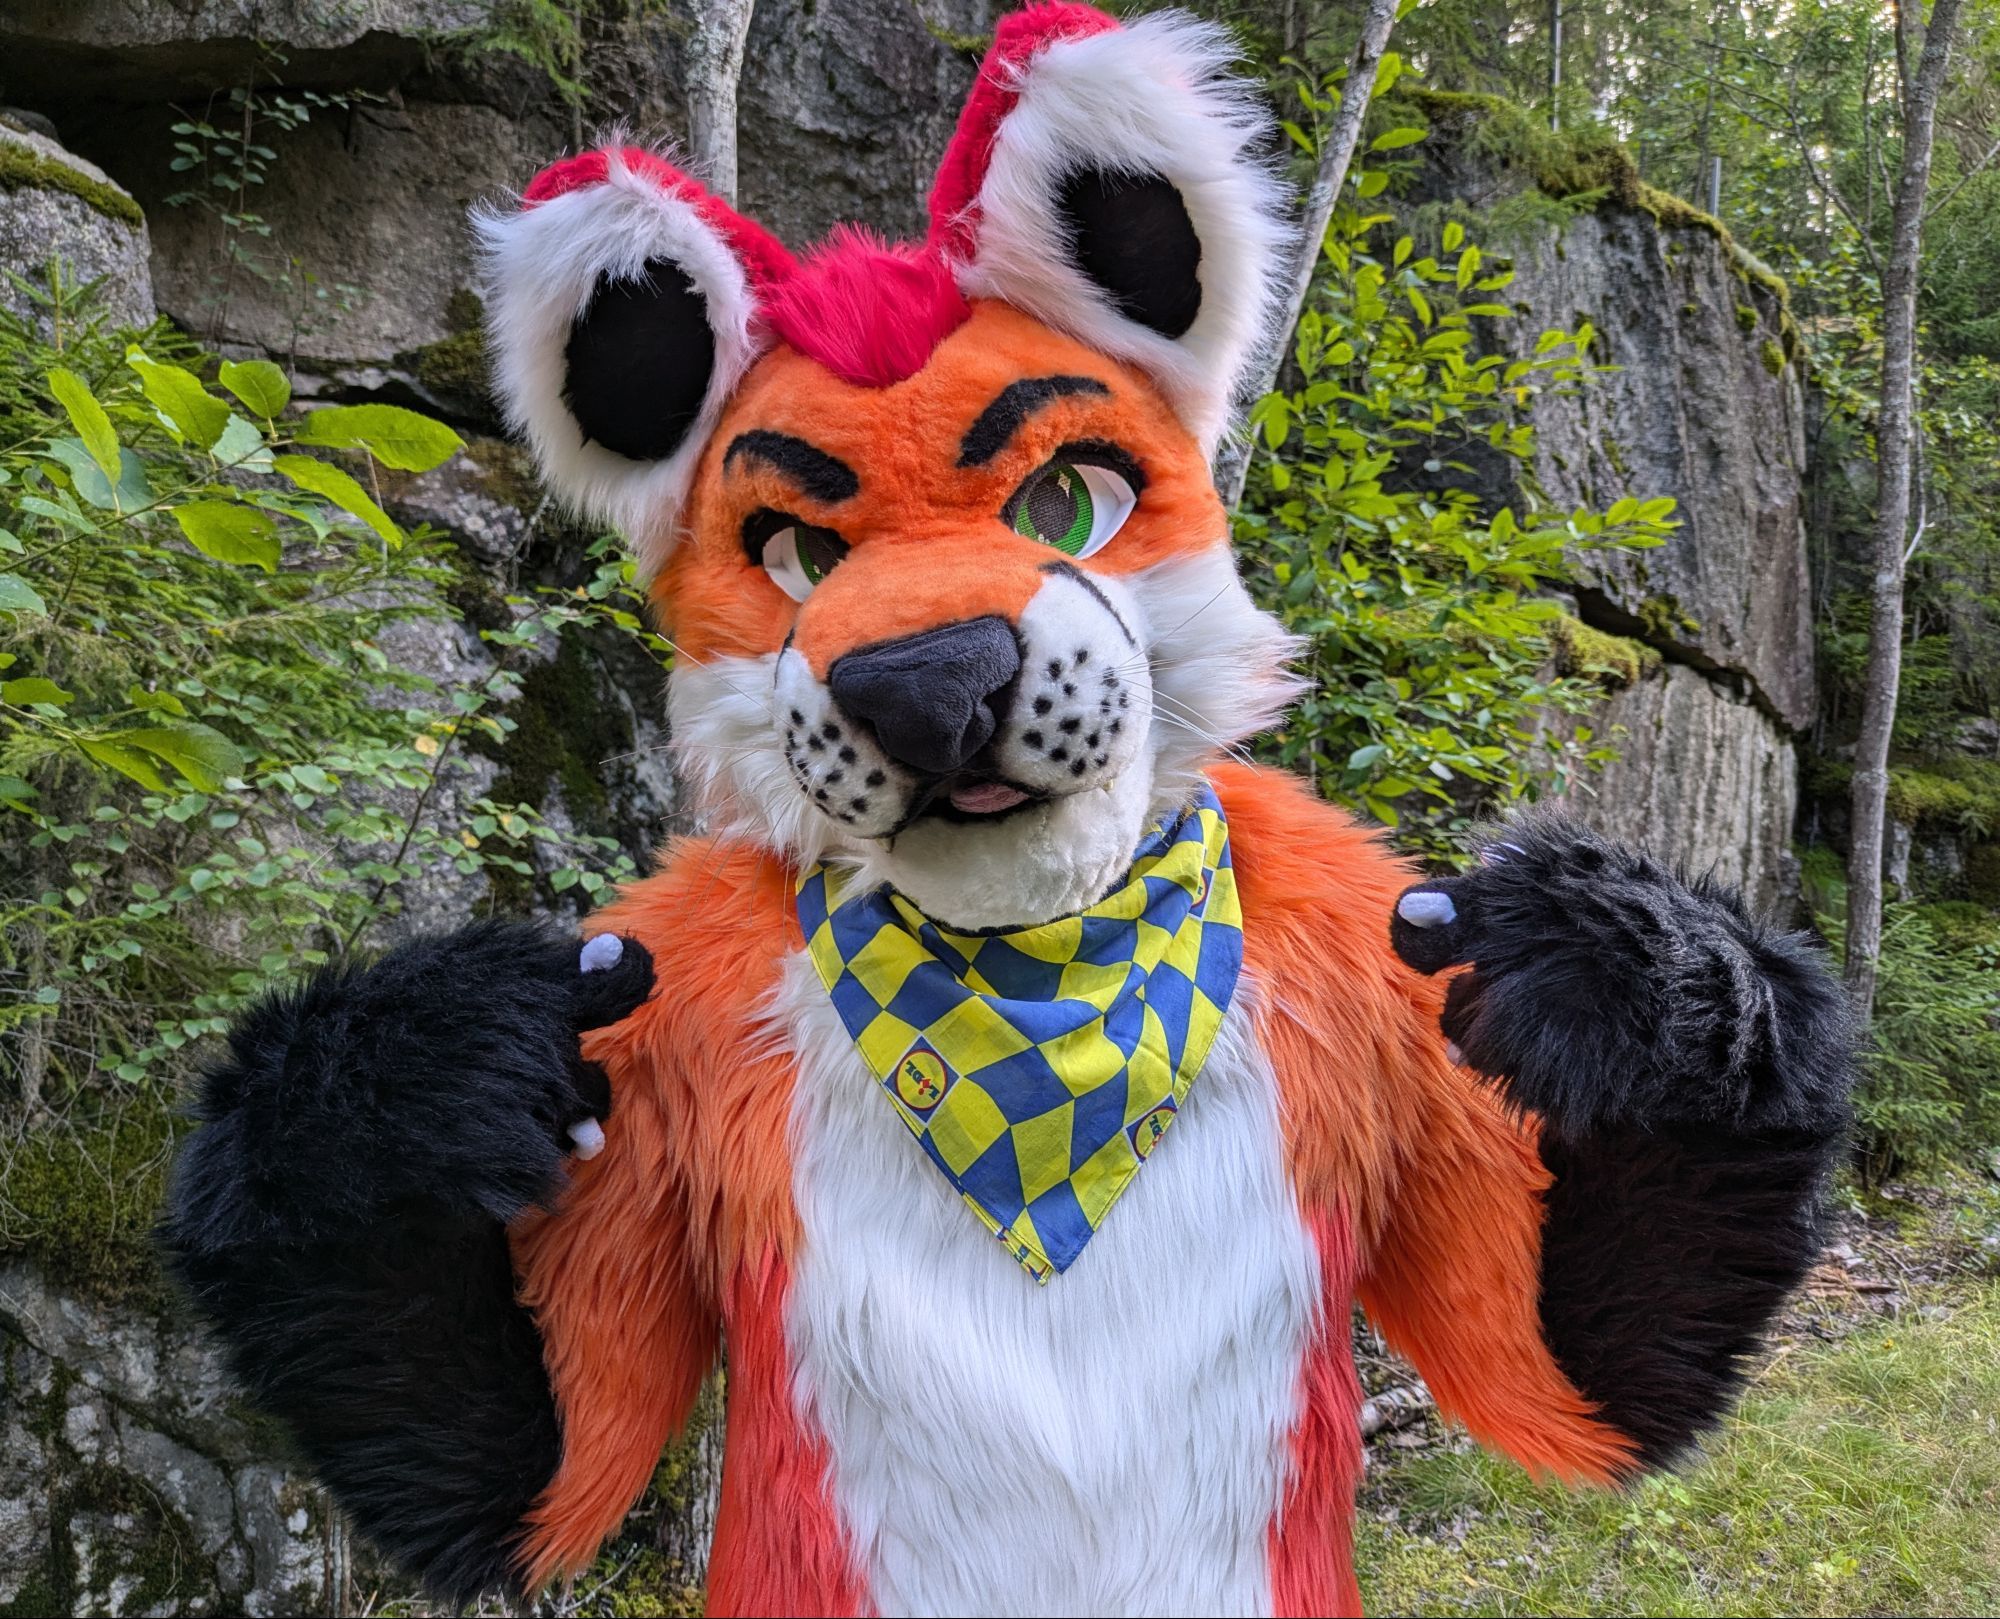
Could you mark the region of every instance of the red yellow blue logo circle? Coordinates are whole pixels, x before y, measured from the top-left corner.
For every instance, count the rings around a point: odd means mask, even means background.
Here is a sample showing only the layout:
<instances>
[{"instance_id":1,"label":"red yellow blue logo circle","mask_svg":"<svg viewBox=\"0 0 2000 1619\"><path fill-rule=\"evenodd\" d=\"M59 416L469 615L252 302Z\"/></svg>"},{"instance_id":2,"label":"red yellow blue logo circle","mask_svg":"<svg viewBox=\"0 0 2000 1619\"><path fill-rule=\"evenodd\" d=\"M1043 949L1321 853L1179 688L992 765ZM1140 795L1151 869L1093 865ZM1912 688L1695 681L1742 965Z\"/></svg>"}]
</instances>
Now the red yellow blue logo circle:
<instances>
[{"instance_id":1,"label":"red yellow blue logo circle","mask_svg":"<svg viewBox=\"0 0 2000 1619\"><path fill-rule=\"evenodd\" d=\"M1147 1158L1165 1132L1176 1111L1171 1102L1152 1109L1133 1126L1133 1147L1140 1160Z\"/></svg>"},{"instance_id":2,"label":"red yellow blue logo circle","mask_svg":"<svg viewBox=\"0 0 2000 1619\"><path fill-rule=\"evenodd\" d=\"M947 1072L942 1061L933 1051L920 1049L910 1051L899 1062L895 1076L897 1094L906 1106L917 1112L927 1113L943 1098L947 1085Z\"/></svg>"}]
</instances>

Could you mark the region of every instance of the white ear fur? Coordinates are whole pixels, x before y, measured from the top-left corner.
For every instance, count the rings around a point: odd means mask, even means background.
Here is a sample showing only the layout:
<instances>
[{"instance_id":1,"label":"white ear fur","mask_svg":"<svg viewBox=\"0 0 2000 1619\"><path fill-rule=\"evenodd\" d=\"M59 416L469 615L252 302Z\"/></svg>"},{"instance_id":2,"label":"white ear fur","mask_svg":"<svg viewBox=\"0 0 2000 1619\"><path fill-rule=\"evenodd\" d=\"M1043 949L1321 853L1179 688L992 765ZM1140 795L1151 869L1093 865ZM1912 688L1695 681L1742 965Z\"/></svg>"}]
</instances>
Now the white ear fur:
<instances>
[{"instance_id":1,"label":"white ear fur","mask_svg":"<svg viewBox=\"0 0 2000 1619\"><path fill-rule=\"evenodd\" d=\"M1001 121L977 203L974 257L957 269L965 293L1002 300L1153 376L1184 425L1211 452L1229 422L1232 392L1275 307L1290 232L1282 220L1283 187L1252 148L1268 116L1229 70L1237 53L1224 29L1181 13L1159 13L1119 28L1049 44L1016 72L1017 102ZM1074 267L1054 200L1065 174L1084 166L1137 175L1161 174L1178 189L1200 245L1201 307L1188 331L1174 339L1133 321Z\"/></svg>"},{"instance_id":2,"label":"white ear fur","mask_svg":"<svg viewBox=\"0 0 2000 1619\"><path fill-rule=\"evenodd\" d=\"M507 213L488 211L475 215L474 226L483 261L488 345L496 391L510 425L530 442L549 487L587 516L612 522L625 534L643 578L655 573L673 546L688 485L725 403L762 347L754 333L755 293L741 260L693 202L671 191L613 151L602 180ZM714 343L714 365L698 416L674 453L659 461L634 460L587 440L565 401L565 351L573 321L585 311L601 278L636 280L649 260L676 263L704 301Z\"/></svg>"}]
</instances>

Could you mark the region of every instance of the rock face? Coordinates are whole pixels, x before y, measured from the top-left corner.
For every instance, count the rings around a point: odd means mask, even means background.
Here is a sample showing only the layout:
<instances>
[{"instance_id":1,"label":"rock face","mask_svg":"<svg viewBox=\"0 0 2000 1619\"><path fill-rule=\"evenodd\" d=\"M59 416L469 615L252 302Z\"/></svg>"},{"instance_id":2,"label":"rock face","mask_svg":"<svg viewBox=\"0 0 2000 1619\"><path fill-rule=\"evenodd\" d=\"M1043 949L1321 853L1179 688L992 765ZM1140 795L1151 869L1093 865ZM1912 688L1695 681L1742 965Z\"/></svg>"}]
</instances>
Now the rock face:
<instances>
[{"instance_id":1,"label":"rock face","mask_svg":"<svg viewBox=\"0 0 2000 1619\"><path fill-rule=\"evenodd\" d=\"M217 1354L197 1334L169 1319L54 1288L30 1266L15 1262L0 1266L0 1358L4 1358L5 1398L0 1414L0 1610L16 1613L291 1613L340 1611L327 1582L338 1563L337 1529L318 1491L274 1461L272 1437L238 1406Z\"/></svg>"},{"instance_id":2,"label":"rock face","mask_svg":"<svg viewBox=\"0 0 2000 1619\"><path fill-rule=\"evenodd\" d=\"M1786 908L1796 887L1789 851L1799 794L1793 738L1812 723L1815 691L1810 582L1804 522L1805 416L1782 285L1732 243L1714 220L1643 186L1622 152L1581 153L1592 167L1573 206L1516 211L1540 222L1497 245L1513 257L1512 318L1494 320L1488 340L1496 350L1530 355L1544 330L1594 327L1593 359L1607 368L1585 389L1536 399L1534 483L1556 511L1673 496L1680 525L1660 548L1634 553L1578 554L1571 559L1578 614L1592 628L1645 642L1665 663L1613 698L1589 723L1625 756L1577 789L1572 807L1607 832L1639 842L1692 871L1718 873L1767 910ZM1551 185L1491 136L1508 115L1469 97L1438 97L1419 104L1433 130L1411 202L1474 211L1492 219L1512 197ZM1502 475L1481 492L1516 503L1529 493Z\"/></svg>"},{"instance_id":3,"label":"rock face","mask_svg":"<svg viewBox=\"0 0 2000 1619\"><path fill-rule=\"evenodd\" d=\"M1803 406L1796 369L1784 361L1781 312L1771 291L1745 276L1721 241L1701 226L1670 228L1643 211L1603 207L1535 240L1515 256L1516 280L1507 295L1521 312L1507 336L1510 347L1530 348L1543 329L1587 317L1603 337L1598 362L1618 367L1588 389L1540 400L1536 477L1559 509L1671 494L1681 527L1657 551L1577 558L1587 618L1643 638L1693 666L1737 677L1782 724L1798 730L1810 723L1814 698L1810 597L1801 489L1805 458Z\"/></svg>"},{"instance_id":4,"label":"rock face","mask_svg":"<svg viewBox=\"0 0 2000 1619\"><path fill-rule=\"evenodd\" d=\"M39 284L52 255L58 252L72 278L79 283L99 281L104 310L119 324L144 326L154 318L147 220L132 198L102 171L20 120L11 120L0 111L0 268ZM0 306L27 317L32 301L0 275Z\"/></svg>"},{"instance_id":5,"label":"rock face","mask_svg":"<svg viewBox=\"0 0 2000 1619\"><path fill-rule=\"evenodd\" d=\"M1616 735L1621 756L1588 780L1573 798L1579 814L1608 834L1669 856L1695 874L1711 874L1743 890L1755 905L1768 910L1779 906L1796 882L1790 839L1798 792L1793 750L1786 733L1752 702L1729 694L1691 667L1668 663L1606 703L1591 723Z\"/></svg>"}]
</instances>

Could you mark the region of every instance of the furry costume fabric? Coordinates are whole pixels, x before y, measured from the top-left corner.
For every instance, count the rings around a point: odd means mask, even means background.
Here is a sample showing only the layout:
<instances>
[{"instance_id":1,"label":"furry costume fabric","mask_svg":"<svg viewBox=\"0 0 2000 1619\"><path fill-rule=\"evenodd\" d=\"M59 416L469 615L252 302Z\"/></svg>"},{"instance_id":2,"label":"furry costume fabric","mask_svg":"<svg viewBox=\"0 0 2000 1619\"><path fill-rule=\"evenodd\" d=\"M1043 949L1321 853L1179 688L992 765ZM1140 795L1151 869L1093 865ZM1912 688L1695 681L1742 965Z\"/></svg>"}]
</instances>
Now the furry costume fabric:
<instances>
[{"instance_id":1,"label":"furry costume fabric","mask_svg":"<svg viewBox=\"0 0 2000 1619\"><path fill-rule=\"evenodd\" d=\"M447 1600L532 1591L586 1564L637 1498L725 1346L729 1429L708 1596L715 1613L1345 1613L1359 1610L1349 1528L1361 1457L1347 1323L1357 1301L1476 1436L1541 1473L1602 1485L1672 1461L1725 1411L1764 1326L1815 1255L1818 1187L1844 1133L1851 1061L1840 993L1807 943L1750 919L1735 897L1551 818L1508 826L1469 874L1431 883L1291 779L1226 757L1292 700L1287 639L1238 581L1207 460L1276 292L1283 196L1256 154L1262 117L1217 29L1167 13L1122 26L1084 5L1045 4L1004 19L937 179L927 240L896 245L844 230L801 260L660 156L624 147L567 159L483 225L497 386L555 489L626 530L681 654L669 697L677 752L706 822L592 920L585 947L529 925L479 925L322 977L248 1015L205 1083L162 1233L174 1266L262 1406L283 1419L355 1525ZM1199 798L1227 828L1242 965L1167 1132L1062 1272L1038 1287L928 1158L862 1050L894 1027L898 989L871 966L885 1023L842 1017L800 931L801 875L836 870L843 893L892 894L906 925L1029 948L1098 920L1150 834ZM1041 976L1110 1007L1119 959L1077 947ZM1022 1165L1060 1165L1057 1105ZM1090 1087L1088 1030L1050 1074Z\"/></svg>"}]
</instances>

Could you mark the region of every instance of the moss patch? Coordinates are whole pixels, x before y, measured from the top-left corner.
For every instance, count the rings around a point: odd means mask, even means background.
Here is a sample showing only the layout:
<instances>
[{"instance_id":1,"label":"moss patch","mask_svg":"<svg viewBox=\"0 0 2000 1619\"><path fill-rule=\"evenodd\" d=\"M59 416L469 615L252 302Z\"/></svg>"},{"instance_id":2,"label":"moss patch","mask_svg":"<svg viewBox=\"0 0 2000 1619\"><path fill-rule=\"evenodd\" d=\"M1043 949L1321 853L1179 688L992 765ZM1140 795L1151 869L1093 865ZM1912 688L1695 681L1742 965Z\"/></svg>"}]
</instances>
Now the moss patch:
<instances>
[{"instance_id":1,"label":"moss patch","mask_svg":"<svg viewBox=\"0 0 2000 1619\"><path fill-rule=\"evenodd\" d=\"M135 228L143 227L146 219L138 204L120 189L10 140L0 140L0 189L31 189L57 191L76 197L101 214Z\"/></svg>"},{"instance_id":2,"label":"moss patch","mask_svg":"<svg viewBox=\"0 0 2000 1619\"><path fill-rule=\"evenodd\" d=\"M177 1130L166 1100L143 1093L104 1104L93 1117L70 1119L20 1137L0 1151L0 1251L26 1254L55 1281L111 1297L152 1300L162 1291L150 1236Z\"/></svg>"},{"instance_id":3,"label":"moss patch","mask_svg":"<svg viewBox=\"0 0 2000 1619\"><path fill-rule=\"evenodd\" d=\"M1661 654L1641 642L1600 631L1565 613L1551 621L1547 634L1558 672L1564 675L1591 679L1611 691L1626 689L1660 667Z\"/></svg>"},{"instance_id":4,"label":"moss patch","mask_svg":"<svg viewBox=\"0 0 2000 1619\"><path fill-rule=\"evenodd\" d=\"M418 380L448 405L472 415L487 416L493 412L490 371L483 325L483 304L475 293L459 288L448 298L445 313L449 336L415 350L411 361Z\"/></svg>"},{"instance_id":5,"label":"moss patch","mask_svg":"<svg viewBox=\"0 0 2000 1619\"><path fill-rule=\"evenodd\" d=\"M1786 352L1776 340L1766 339L1761 346L1760 352L1762 363L1767 372L1774 377L1781 376L1788 362Z\"/></svg>"},{"instance_id":6,"label":"moss patch","mask_svg":"<svg viewBox=\"0 0 2000 1619\"><path fill-rule=\"evenodd\" d=\"M1635 615L1639 620L1648 641L1673 641L1698 634L1701 628L1700 622L1683 610L1676 596L1670 593L1648 595L1639 603Z\"/></svg>"},{"instance_id":7,"label":"moss patch","mask_svg":"<svg viewBox=\"0 0 2000 1619\"><path fill-rule=\"evenodd\" d=\"M2000 761L1958 757L1917 766L1892 766L1888 794L1889 813L1900 822L1929 830L1988 838L2000 834Z\"/></svg>"}]
</instances>

